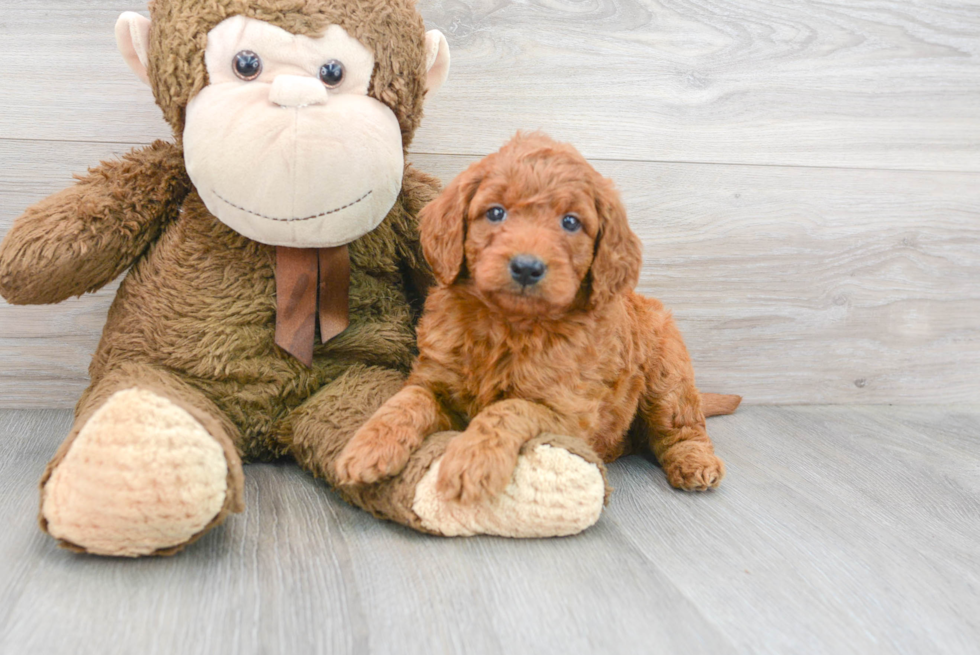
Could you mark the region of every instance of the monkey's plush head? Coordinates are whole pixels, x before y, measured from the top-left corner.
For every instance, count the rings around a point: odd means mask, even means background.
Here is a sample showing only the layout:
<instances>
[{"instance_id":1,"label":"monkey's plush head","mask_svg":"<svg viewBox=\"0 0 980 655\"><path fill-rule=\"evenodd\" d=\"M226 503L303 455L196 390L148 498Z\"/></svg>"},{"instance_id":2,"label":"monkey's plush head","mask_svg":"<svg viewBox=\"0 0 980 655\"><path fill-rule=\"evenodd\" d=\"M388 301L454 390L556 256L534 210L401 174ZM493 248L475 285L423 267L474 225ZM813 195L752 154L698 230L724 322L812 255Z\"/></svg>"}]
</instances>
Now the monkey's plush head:
<instances>
[{"instance_id":1,"label":"monkey's plush head","mask_svg":"<svg viewBox=\"0 0 980 655\"><path fill-rule=\"evenodd\" d=\"M120 49L133 71L152 86L156 100L183 146L188 174L210 212L242 235L266 244L299 247L329 247L343 245L374 229L385 218L401 191L405 151L421 119L424 99L441 85L448 73L449 55L445 39L438 31L427 32L411 0L152 0L150 21L130 11L119 18L115 31Z\"/></svg>"}]
</instances>

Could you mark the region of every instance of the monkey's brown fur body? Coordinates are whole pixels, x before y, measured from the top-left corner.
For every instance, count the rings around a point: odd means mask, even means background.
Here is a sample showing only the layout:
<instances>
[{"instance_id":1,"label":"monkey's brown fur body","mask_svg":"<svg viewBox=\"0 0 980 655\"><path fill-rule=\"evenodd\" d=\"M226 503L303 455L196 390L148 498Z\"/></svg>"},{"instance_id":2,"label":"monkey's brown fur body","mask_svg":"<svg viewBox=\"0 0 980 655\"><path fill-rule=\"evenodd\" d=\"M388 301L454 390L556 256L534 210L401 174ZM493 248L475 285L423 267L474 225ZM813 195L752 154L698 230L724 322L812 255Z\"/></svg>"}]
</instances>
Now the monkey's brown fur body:
<instances>
[{"instance_id":1,"label":"monkey's brown fur body","mask_svg":"<svg viewBox=\"0 0 980 655\"><path fill-rule=\"evenodd\" d=\"M41 526L69 548L110 555L173 554L243 506L243 461L291 455L305 468L336 486L335 461L356 430L402 386L415 353L415 321L432 274L422 255L415 218L439 190L436 180L406 166L398 199L379 226L348 244L351 267L348 329L327 343L317 345L309 369L276 346L276 247L242 237L209 211L187 173L183 137L188 102L209 84L204 54L210 29L238 14L303 37L314 37L335 24L375 54L367 95L393 111L406 150L420 119L434 54L412 0L153 0L146 62L138 63L174 133L175 143L159 142L91 170L73 186L29 208L0 243L0 294L14 304L52 303L98 289L128 270L119 288L90 368L91 384L77 404L74 427L49 464L41 481ZM586 528L599 514L567 516L560 483L551 506L500 514L492 525L448 514L438 502L419 505L429 470L444 453L451 434L434 435L414 451L400 474L375 484L338 487L344 498L370 512L422 530L444 534L486 532L516 536L571 533ZM567 458L528 466L585 469L595 483L585 495L602 504L604 468L597 454L570 437L544 434L525 445L524 454L549 445ZM534 532L544 509L556 520L543 532ZM123 53L135 71L133 52Z\"/></svg>"},{"instance_id":2,"label":"monkey's brown fur body","mask_svg":"<svg viewBox=\"0 0 980 655\"><path fill-rule=\"evenodd\" d=\"M114 392L128 388L149 389L193 415L222 446L228 461L228 489L221 511L195 538L244 505L241 460L270 459L289 454L314 474L332 479L332 460L360 424L401 386L415 352L414 323L431 274L419 250L416 215L438 190L438 181L407 166L400 197L380 227L351 243L350 328L326 344L318 344L310 369L275 346L275 247L251 241L222 224L205 207L186 174L181 140L186 102L207 83L203 55L208 29L235 13L261 19L299 35L317 35L329 24L338 24L378 53L370 94L390 107L398 118L406 149L419 122L425 88L424 25L410 1L303 2L295 0L226 0L204 3L193 0L158 0L150 4L153 21L148 72L158 104L174 130L176 143L159 142L93 169L75 185L35 205L17 220L0 247L0 293L14 304L53 303L100 288L125 271L90 369L91 384L77 405L75 427L47 468L41 489L65 457L81 429ZM413 486L442 449L436 444L418 458L403 478L370 488L345 490L345 498L378 515L420 527L411 507ZM184 543L155 551L174 552Z\"/></svg>"}]
</instances>

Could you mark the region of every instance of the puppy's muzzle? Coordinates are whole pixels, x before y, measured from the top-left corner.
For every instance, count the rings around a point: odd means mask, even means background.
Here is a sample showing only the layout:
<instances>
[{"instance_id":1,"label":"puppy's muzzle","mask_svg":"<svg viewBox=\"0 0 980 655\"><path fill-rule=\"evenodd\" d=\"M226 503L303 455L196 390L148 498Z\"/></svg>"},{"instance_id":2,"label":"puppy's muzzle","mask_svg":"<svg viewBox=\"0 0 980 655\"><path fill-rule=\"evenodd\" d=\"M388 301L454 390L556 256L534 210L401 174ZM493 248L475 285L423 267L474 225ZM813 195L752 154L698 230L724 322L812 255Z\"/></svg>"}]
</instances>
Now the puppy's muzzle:
<instances>
[{"instance_id":1,"label":"puppy's muzzle","mask_svg":"<svg viewBox=\"0 0 980 655\"><path fill-rule=\"evenodd\" d=\"M510 271L512 279L518 283L523 287L531 286L539 282L545 275L547 268L546 264L538 258L530 255L516 255L510 261Z\"/></svg>"}]
</instances>

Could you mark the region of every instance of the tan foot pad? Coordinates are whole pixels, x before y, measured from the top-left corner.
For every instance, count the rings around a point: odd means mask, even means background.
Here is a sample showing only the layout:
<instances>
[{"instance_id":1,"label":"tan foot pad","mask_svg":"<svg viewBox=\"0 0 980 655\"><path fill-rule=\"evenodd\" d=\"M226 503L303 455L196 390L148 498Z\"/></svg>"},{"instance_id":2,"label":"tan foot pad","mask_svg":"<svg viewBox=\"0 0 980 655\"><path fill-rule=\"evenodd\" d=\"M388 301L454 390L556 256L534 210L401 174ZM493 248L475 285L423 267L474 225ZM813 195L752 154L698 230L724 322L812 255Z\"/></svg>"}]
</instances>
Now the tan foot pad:
<instances>
[{"instance_id":1,"label":"tan foot pad","mask_svg":"<svg viewBox=\"0 0 980 655\"><path fill-rule=\"evenodd\" d=\"M227 463L220 445L193 416L167 399L144 389L129 389L115 393L88 420L42 490L42 513L51 535L81 547L91 553L122 556L139 556L184 543L207 526L222 508L227 491Z\"/></svg>"},{"instance_id":2,"label":"tan foot pad","mask_svg":"<svg viewBox=\"0 0 980 655\"><path fill-rule=\"evenodd\" d=\"M520 457L512 481L500 496L484 504L465 506L441 499L436 490L440 461L435 462L417 486L413 508L425 528L446 536L468 536L484 534L520 538L551 537L575 534L591 526L598 520L604 504L605 484L598 467L565 450L544 444Z\"/></svg>"}]
</instances>

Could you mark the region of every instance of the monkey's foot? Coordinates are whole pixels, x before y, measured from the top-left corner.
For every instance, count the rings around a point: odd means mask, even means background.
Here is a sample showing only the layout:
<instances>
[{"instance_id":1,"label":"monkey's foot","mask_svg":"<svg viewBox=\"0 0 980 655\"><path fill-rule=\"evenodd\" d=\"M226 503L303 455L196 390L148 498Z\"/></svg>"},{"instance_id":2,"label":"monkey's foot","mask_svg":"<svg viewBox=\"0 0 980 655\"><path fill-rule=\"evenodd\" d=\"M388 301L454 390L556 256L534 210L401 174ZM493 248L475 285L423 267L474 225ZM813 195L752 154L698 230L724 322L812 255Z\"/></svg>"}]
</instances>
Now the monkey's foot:
<instances>
[{"instance_id":1,"label":"monkey's foot","mask_svg":"<svg viewBox=\"0 0 980 655\"><path fill-rule=\"evenodd\" d=\"M147 390L133 388L117 392L91 415L43 486L41 515L49 533L71 547L99 555L136 556L175 551L218 522L228 491L228 463L220 443L191 414L164 397Z\"/></svg>"},{"instance_id":2,"label":"monkey's foot","mask_svg":"<svg viewBox=\"0 0 980 655\"><path fill-rule=\"evenodd\" d=\"M511 481L501 494L479 503L464 505L443 499L436 488L441 458L432 465L416 487L413 508L425 529L446 536L467 536L482 534L521 538L550 537L576 534L596 523L601 513L607 493L604 468L597 458L591 462L563 447L571 439L552 436L530 442L522 451Z\"/></svg>"}]
</instances>

